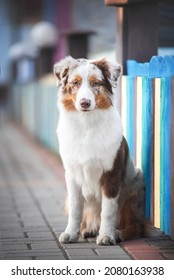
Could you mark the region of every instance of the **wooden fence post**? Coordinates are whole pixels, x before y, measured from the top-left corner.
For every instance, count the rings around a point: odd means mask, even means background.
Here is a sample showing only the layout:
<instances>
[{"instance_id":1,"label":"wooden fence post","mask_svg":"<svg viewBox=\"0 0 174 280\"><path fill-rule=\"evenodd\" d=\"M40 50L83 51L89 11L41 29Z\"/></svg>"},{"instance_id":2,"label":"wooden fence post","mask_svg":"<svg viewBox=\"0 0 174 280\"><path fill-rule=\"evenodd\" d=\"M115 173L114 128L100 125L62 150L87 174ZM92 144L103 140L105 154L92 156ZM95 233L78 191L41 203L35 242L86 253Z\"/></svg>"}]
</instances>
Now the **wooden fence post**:
<instances>
[{"instance_id":1,"label":"wooden fence post","mask_svg":"<svg viewBox=\"0 0 174 280\"><path fill-rule=\"evenodd\" d=\"M133 0L105 0L105 4L118 6L117 9L117 24L116 43L116 47L117 59L119 63L123 64L123 71L126 75L126 60L136 60L140 62L145 62L150 60L153 55L157 55L159 34L158 30L159 24L159 13L158 0L154 1L142 0L137 1Z\"/></svg>"}]
</instances>

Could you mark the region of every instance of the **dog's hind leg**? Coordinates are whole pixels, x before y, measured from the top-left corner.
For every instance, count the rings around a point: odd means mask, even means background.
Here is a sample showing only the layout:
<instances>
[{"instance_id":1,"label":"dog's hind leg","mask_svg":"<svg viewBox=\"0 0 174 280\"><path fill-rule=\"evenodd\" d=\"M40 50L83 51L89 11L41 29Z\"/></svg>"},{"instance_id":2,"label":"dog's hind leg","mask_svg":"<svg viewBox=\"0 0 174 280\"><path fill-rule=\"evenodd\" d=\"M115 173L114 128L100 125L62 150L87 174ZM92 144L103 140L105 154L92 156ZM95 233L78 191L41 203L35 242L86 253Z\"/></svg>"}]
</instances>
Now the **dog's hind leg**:
<instances>
[{"instance_id":1,"label":"dog's hind leg","mask_svg":"<svg viewBox=\"0 0 174 280\"><path fill-rule=\"evenodd\" d=\"M136 205L140 203L138 203L138 198L135 199L130 196L124 203L124 204L121 209L119 214L120 218L119 224L117 226L116 234L116 238L117 242L126 240L142 236L144 232L144 217L143 212L141 208L144 208L144 204Z\"/></svg>"},{"instance_id":2,"label":"dog's hind leg","mask_svg":"<svg viewBox=\"0 0 174 280\"><path fill-rule=\"evenodd\" d=\"M99 205L100 204L95 201L91 201L89 202L84 204L83 217L83 219L81 225L81 234L83 238L94 237L98 234L98 232L100 224L100 212L101 210Z\"/></svg>"}]
</instances>

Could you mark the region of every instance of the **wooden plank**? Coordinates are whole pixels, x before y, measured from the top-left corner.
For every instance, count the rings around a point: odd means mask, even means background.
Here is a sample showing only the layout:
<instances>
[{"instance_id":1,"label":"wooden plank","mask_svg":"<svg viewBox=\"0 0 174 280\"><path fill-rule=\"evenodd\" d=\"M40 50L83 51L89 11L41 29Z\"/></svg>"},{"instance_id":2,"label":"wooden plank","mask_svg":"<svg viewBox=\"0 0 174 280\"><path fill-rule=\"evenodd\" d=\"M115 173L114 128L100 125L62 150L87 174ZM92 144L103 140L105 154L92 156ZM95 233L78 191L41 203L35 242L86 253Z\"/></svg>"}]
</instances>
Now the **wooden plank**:
<instances>
[{"instance_id":1,"label":"wooden plank","mask_svg":"<svg viewBox=\"0 0 174 280\"><path fill-rule=\"evenodd\" d=\"M172 121L171 121L170 126L170 132L171 130L170 139L170 148L171 146L170 153L170 166L171 170L170 174L171 178L171 182L170 199L171 210L170 225L170 229L171 227L170 234L171 238L174 239L174 122ZM174 76L172 79L171 102L171 120L172 120L174 120Z\"/></svg>"},{"instance_id":2,"label":"wooden plank","mask_svg":"<svg viewBox=\"0 0 174 280\"><path fill-rule=\"evenodd\" d=\"M126 94L127 80L126 82L127 77L126 76L122 76L121 83L121 116L123 128L123 135L124 135L126 139L127 137L127 103Z\"/></svg>"},{"instance_id":3,"label":"wooden plank","mask_svg":"<svg viewBox=\"0 0 174 280\"><path fill-rule=\"evenodd\" d=\"M129 147L130 153L131 158L134 159L134 77L128 76L127 77L127 85L126 92L127 104L126 108L127 112L127 139Z\"/></svg>"},{"instance_id":4,"label":"wooden plank","mask_svg":"<svg viewBox=\"0 0 174 280\"><path fill-rule=\"evenodd\" d=\"M151 129L151 94L152 92L151 79L147 77L143 77L142 80L142 167L145 178L146 186L146 217L150 219L150 192L151 184L150 186L151 181L150 176L150 170L151 166L150 155L151 151L150 150L151 145L150 144L151 137L150 133Z\"/></svg>"},{"instance_id":5,"label":"wooden plank","mask_svg":"<svg viewBox=\"0 0 174 280\"><path fill-rule=\"evenodd\" d=\"M137 104L138 106L137 101L137 77L135 77L134 80L134 163L136 167L137 150L136 152L137 142Z\"/></svg>"},{"instance_id":6,"label":"wooden plank","mask_svg":"<svg viewBox=\"0 0 174 280\"><path fill-rule=\"evenodd\" d=\"M166 76L165 81L165 88L164 92L165 96L165 100L164 121L165 125L164 130L165 128L164 137L164 202L163 200L164 208L164 230L166 234L170 234L171 229L170 228L171 208L170 200L171 192L171 166L170 162L171 152L171 147L170 136L171 132L170 125L172 119L171 118L171 78Z\"/></svg>"},{"instance_id":7,"label":"wooden plank","mask_svg":"<svg viewBox=\"0 0 174 280\"><path fill-rule=\"evenodd\" d=\"M137 167L138 168L142 169L142 77L137 77L136 96L135 94L136 100L136 105L137 103L136 110L136 117L137 115L136 122L136 158L135 162Z\"/></svg>"},{"instance_id":8,"label":"wooden plank","mask_svg":"<svg viewBox=\"0 0 174 280\"><path fill-rule=\"evenodd\" d=\"M165 181L164 183L165 178L165 174L164 170L165 166L164 167L165 148L165 107L166 98L165 93L165 80L166 79L162 78L160 80L160 229L164 231L164 190Z\"/></svg>"},{"instance_id":9,"label":"wooden plank","mask_svg":"<svg viewBox=\"0 0 174 280\"><path fill-rule=\"evenodd\" d=\"M123 127L123 133L128 143L130 154L132 159L134 160L134 77L127 76L123 76L122 79L122 86L121 105L121 115Z\"/></svg>"},{"instance_id":10,"label":"wooden plank","mask_svg":"<svg viewBox=\"0 0 174 280\"><path fill-rule=\"evenodd\" d=\"M150 179L151 177L150 185L151 183L150 196L150 220L153 225L154 223L154 117L155 113L154 111L155 105L154 107L155 101L155 79L152 79L152 87L151 104L151 125L150 142L151 144L150 149L151 153L150 157L151 167L150 174L151 172Z\"/></svg>"},{"instance_id":11,"label":"wooden plank","mask_svg":"<svg viewBox=\"0 0 174 280\"><path fill-rule=\"evenodd\" d=\"M160 79L156 77L155 82L154 102L154 223L155 227L160 228Z\"/></svg>"}]
</instances>

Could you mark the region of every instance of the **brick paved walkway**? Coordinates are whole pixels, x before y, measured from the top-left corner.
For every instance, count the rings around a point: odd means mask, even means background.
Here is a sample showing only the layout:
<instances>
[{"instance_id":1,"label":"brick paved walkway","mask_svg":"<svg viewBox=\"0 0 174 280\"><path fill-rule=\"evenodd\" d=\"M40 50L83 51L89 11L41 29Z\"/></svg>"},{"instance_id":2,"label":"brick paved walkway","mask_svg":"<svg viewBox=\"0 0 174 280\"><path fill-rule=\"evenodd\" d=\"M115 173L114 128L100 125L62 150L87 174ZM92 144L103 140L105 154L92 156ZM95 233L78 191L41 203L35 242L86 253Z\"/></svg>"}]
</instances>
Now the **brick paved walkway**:
<instances>
[{"instance_id":1,"label":"brick paved walkway","mask_svg":"<svg viewBox=\"0 0 174 280\"><path fill-rule=\"evenodd\" d=\"M98 246L93 238L86 240L80 239L78 243L73 244L61 245L58 240L59 235L65 227L67 218L64 214L64 202L66 194L65 184L63 174L63 170L58 159L50 153L46 151L17 127L9 122L5 121L0 123L0 259L43 259L117 259L121 260L136 259L174 259L174 242L167 237L148 239L142 239L130 241L114 246Z\"/></svg>"}]
</instances>

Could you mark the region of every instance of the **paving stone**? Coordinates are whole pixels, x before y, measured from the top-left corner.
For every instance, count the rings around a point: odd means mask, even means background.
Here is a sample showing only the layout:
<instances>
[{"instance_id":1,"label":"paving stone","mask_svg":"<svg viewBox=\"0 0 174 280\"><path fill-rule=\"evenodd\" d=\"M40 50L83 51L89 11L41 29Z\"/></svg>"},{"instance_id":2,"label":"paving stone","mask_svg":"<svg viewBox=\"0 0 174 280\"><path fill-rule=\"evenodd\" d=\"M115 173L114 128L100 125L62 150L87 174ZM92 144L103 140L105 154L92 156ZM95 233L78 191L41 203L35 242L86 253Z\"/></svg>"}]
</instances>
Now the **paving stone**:
<instances>
[{"instance_id":1,"label":"paving stone","mask_svg":"<svg viewBox=\"0 0 174 280\"><path fill-rule=\"evenodd\" d=\"M65 244L63 245L65 249L66 247L67 251L69 249L90 249L88 248L98 249L99 245L98 245L95 243L94 242L91 247L91 244L91 243L84 241L83 242L73 243Z\"/></svg>"},{"instance_id":2,"label":"paving stone","mask_svg":"<svg viewBox=\"0 0 174 280\"><path fill-rule=\"evenodd\" d=\"M174 251L172 252L166 252L163 254L165 259L172 260L174 260Z\"/></svg>"},{"instance_id":3,"label":"paving stone","mask_svg":"<svg viewBox=\"0 0 174 280\"><path fill-rule=\"evenodd\" d=\"M30 241L29 238L22 237L18 238L20 237L16 238L11 238L5 239L1 239L1 243L3 244L4 248L6 244L15 244L13 243L20 244L20 243L23 244L27 243L25 244L30 243L31 243L31 239Z\"/></svg>"},{"instance_id":4,"label":"paving stone","mask_svg":"<svg viewBox=\"0 0 174 280\"><path fill-rule=\"evenodd\" d=\"M112 247L110 246L106 246L106 248L100 248L98 245L97 249L94 250L100 255L106 255L104 256L109 255L126 255L125 251L119 246L112 246Z\"/></svg>"},{"instance_id":5,"label":"paving stone","mask_svg":"<svg viewBox=\"0 0 174 280\"><path fill-rule=\"evenodd\" d=\"M32 226L24 226L23 229L24 231L29 232L37 232L35 233L40 232L50 232L50 230L48 226L48 225L39 226L35 225L36 226L30 225Z\"/></svg>"},{"instance_id":6,"label":"paving stone","mask_svg":"<svg viewBox=\"0 0 174 280\"><path fill-rule=\"evenodd\" d=\"M159 248L168 247L166 248L174 247L174 242L172 240L168 239L160 240L162 239L158 240L148 241L149 244Z\"/></svg>"},{"instance_id":7,"label":"paving stone","mask_svg":"<svg viewBox=\"0 0 174 280\"><path fill-rule=\"evenodd\" d=\"M80 258L77 254L77 256L75 255L70 257L72 258L70 259L75 260L130 260L131 258L127 255L107 255L109 256L101 255L102 256L96 255L90 255L80 256Z\"/></svg>"},{"instance_id":8,"label":"paving stone","mask_svg":"<svg viewBox=\"0 0 174 280\"><path fill-rule=\"evenodd\" d=\"M37 251L35 252L31 250L30 252L29 250L24 252L22 251L20 252L4 253L4 259L13 259L14 257L18 257L20 260L20 258L22 259L26 257L36 257L34 258L41 257L49 257L50 255L53 256L57 256L63 258L61 259L65 259L64 254L63 256L62 252L58 251Z\"/></svg>"},{"instance_id":9,"label":"paving stone","mask_svg":"<svg viewBox=\"0 0 174 280\"><path fill-rule=\"evenodd\" d=\"M47 250L51 249L56 250L58 249L58 246L56 242L54 241L45 241L43 242L36 242L32 243L31 248L32 246L32 250L37 250L39 249L44 250L49 249Z\"/></svg>"},{"instance_id":10,"label":"paving stone","mask_svg":"<svg viewBox=\"0 0 174 280\"><path fill-rule=\"evenodd\" d=\"M58 256L50 255L48 256L44 256L38 257L38 255L36 259L39 260L65 260L66 258L65 259L62 255Z\"/></svg>"},{"instance_id":11,"label":"paving stone","mask_svg":"<svg viewBox=\"0 0 174 280\"><path fill-rule=\"evenodd\" d=\"M21 238L22 237L23 238L24 237L24 233L21 231L16 231L10 230L12 231L7 230L9 231L5 230L7 231L1 231L0 236L2 239Z\"/></svg>"},{"instance_id":12,"label":"paving stone","mask_svg":"<svg viewBox=\"0 0 174 280\"><path fill-rule=\"evenodd\" d=\"M28 235L30 239L41 238L48 238L48 237L53 239L53 235L48 231L36 231L32 232L28 232Z\"/></svg>"},{"instance_id":13,"label":"paving stone","mask_svg":"<svg viewBox=\"0 0 174 280\"><path fill-rule=\"evenodd\" d=\"M140 252L135 251L133 252L131 252L131 253L134 258L134 259L139 260L165 260L165 256L164 258L163 255L158 253L148 252L144 252L144 251L142 252L138 251Z\"/></svg>"},{"instance_id":14,"label":"paving stone","mask_svg":"<svg viewBox=\"0 0 174 280\"><path fill-rule=\"evenodd\" d=\"M70 259L84 259L88 256L89 258L89 255L92 259L93 256L96 256L96 254L94 250L93 249L93 248L86 249L84 248L74 249L68 248L70 249L66 250L67 254L68 255Z\"/></svg>"},{"instance_id":15,"label":"paving stone","mask_svg":"<svg viewBox=\"0 0 174 280\"><path fill-rule=\"evenodd\" d=\"M11 243L9 244L4 244L4 246L2 246L1 250L5 252L8 251L12 252L12 251L16 252L17 251L21 252L19 251L26 251L27 249L27 245L23 243L20 244L16 243Z\"/></svg>"},{"instance_id":16,"label":"paving stone","mask_svg":"<svg viewBox=\"0 0 174 280\"><path fill-rule=\"evenodd\" d=\"M5 221L0 225L0 229L4 230L5 229L6 230L19 229L21 226L19 222L20 221L16 221L10 222L6 221L5 223Z\"/></svg>"},{"instance_id":17,"label":"paving stone","mask_svg":"<svg viewBox=\"0 0 174 280\"><path fill-rule=\"evenodd\" d=\"M93 249L94 248L80 248L76 249L70 248L68 250L68 254L71 256L76 255L81 256L92 255L96 255L96 254Z\"/></svg>"},{"instance_id":18,"label":"paving stone","mask_svg":"<svg viewBox=\"0 0 174 280\"><path fill-rule=\"evenodd\" d=\"M3 256L1 260L31 260L34 259L30 256L22 256L18 255L20 256L14 255L5 255L7 256Z\"/></svg>"}]
</instances>

